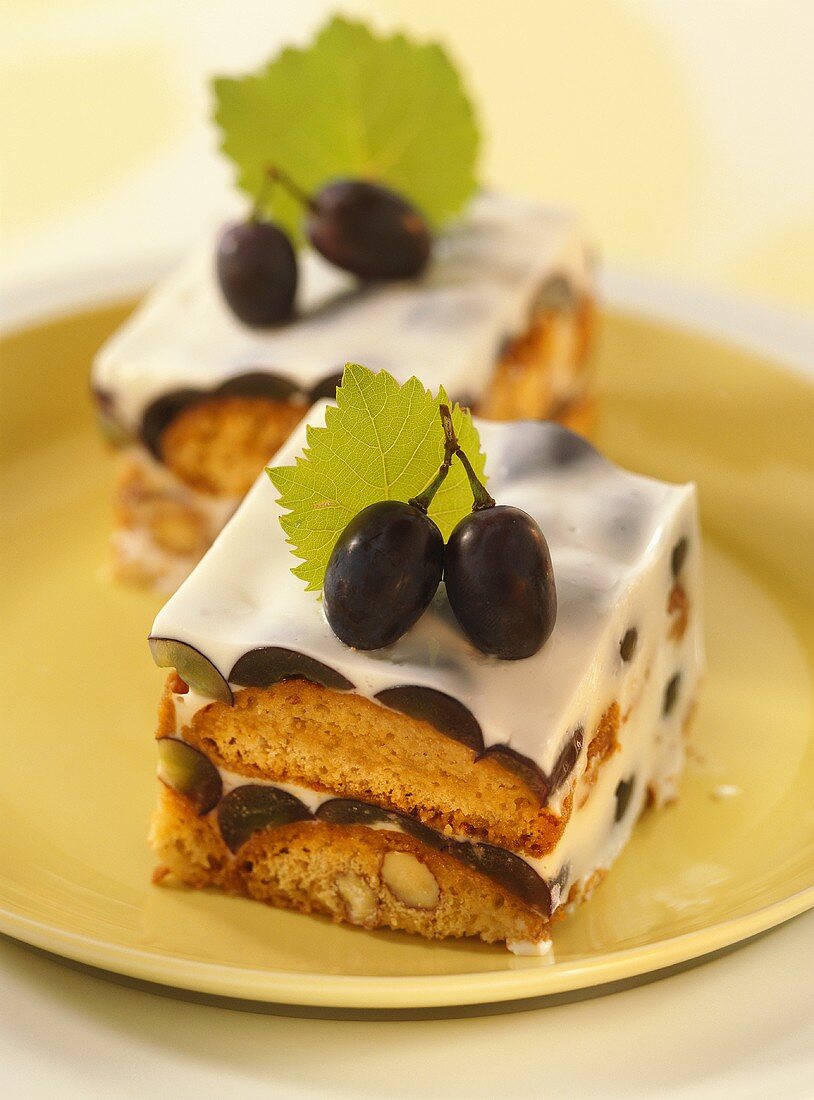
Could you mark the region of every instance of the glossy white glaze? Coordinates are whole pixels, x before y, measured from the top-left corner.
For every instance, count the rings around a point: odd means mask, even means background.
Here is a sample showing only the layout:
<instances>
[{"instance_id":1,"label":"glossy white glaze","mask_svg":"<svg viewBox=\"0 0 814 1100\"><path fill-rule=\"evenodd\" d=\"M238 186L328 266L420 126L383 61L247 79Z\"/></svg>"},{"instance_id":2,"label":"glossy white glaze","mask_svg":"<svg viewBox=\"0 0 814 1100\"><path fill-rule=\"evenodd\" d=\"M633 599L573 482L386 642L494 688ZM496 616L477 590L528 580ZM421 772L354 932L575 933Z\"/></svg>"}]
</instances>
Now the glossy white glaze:
<instances>
[{"instance_id":1,"label":"glossy white glaze","mask_svg":"<svg viewBox=\"0 0 814 1100\"><path fill-rule=\"evenodd\" d=\"M287 378L305 391L352 360L374 369L384 368L403 381L417 372L429 387L442 381L454 396L479 396L489 379L503 340L524 330L536 294L547 276L563 273L577 290L588 281L586 254L576 218L569 213L526 201L485 194L472 203L464 220L448 229L437 242L430 267L420 280L361 286L308 250L301 254L300 316L295 322L270 330L252 330L235 319L223 301L214 274L216 234L212 234L178 270L158 285L127 323L104 345L93 367L93 384L109 395L117 419L132 432L137 430L146 407L160 395L185 387L210 390L227 379L247 372L267 371Z\"/></svg>"},{"instance_id":2,"label":"glossy white glaze","mask_svg":"<svg viewBox=\"0 0 814 1100\"><path fill-rule=\"evenodd\" d=\"M273 485L263 473L210 551L157 617L152 634L185 642L204 653L226 679L238 658L255 647L280 646L306 653L344 674L359 693L371 697L388 686L419 684L450 694L468 706L481 725L486 745L506 743L550 773L564 744L576 726L585 729L585 745L571 777L552 802L554 810L584 769L587 743L608 705L617 700L623 714L648 711L647 737L663 747L646 771L666 778L680 771L680 755L673 732L694 696L702 659L699 562L700 547L694 486L672 486L620 470L567 430L552 423L524 422L507 425L479 422L492 495L499 501L525 509L538 521L549 543L560 605L553 635L537 655L522 661L501 661L476 652L453 620L442 585L430 609L407 635L385 651L359 652L342 645L329 628L319 601L290 571L295 562L278 521L280 514ZM693 607L689 628L680 643L667 637L672 548L684 536L690 547L681 577ZM667 682L678 671L683 678L673 714L664 719L657 713ZM305 425L300 426L275 458L276 466L293 462L305 443ZM620 656L620 641L631 625L639 631L635 657L626 664ZM324 421L325 402L315 406L309 419L316 424Z\"/></svg>"}]
</instances>

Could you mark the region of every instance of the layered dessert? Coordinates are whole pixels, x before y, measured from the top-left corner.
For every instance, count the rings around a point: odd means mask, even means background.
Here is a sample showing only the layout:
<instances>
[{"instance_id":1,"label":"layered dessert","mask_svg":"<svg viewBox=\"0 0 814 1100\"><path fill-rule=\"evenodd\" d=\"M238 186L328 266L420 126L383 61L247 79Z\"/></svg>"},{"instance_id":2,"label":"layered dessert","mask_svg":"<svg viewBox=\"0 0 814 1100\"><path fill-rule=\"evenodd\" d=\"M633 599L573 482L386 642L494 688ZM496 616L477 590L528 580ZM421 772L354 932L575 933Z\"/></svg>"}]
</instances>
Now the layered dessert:
<instances>
[{"instance_id":1,"label":"layered dessert","mask_svg":"<svg viewBox=\"0 0 814 1100\"><path fill-rule=\"evenodd\" d=\"M406 381L421 362L425 381L443 378L451 394L485 417L500 420L552 417L580 431L588 431L594 410L588 365L593 323L592 277L578 220L569 213L502 196L485 195L475 200L461 221L440 235L424 274L417 279L360 284L310 249L301 258L299 315L288 323L268 329L243 324L226 304L215 274L216 235L157 287L99 353L93 368L93 385L103 425L119 447L112 556L115 575L173 591L204 552L263 467L318 398L332 397L344 362L357 361Z\"/></svg>"},{"instance_id":2,"label":"layered dessert","mask_svg":"<svg viewBox=\"0 0 814 1100\"><path fill-rule=\"evenodd\" d=\"M157 617L151 635L152 656L169 671L158 722L159 800L150 838L159 863L154 879L208 887L371 929L396 929L433 938L473 936L526 954L547 950L554 921L590 896L627 842L642 811L675 798L702 662L699 535L694 486L668 484L622 471L569 429L552 422L475 423L486 458L488 492L476 493L473 513L445 530L438 563L433 535L414 560L435 576L395 641L375 631L405 599L402 584L389 585L389 598L377 600L366 573L402 567L371 552L373 526L389 521L389 511L374 504L353 519L331 550L320 599L292 570L292 542L332 504L306 469L321 449L341 452L341 415L350 424L354 408L339 413L323 401L292 431L275 460L275 475L291 467L314 492L289 518L273 483L262 473L215 544ZM389 504L399 522L420 523L430 493ZM404 526L390 531L398 547L420 543ZM405 569L404 586L418 575Z\"/></svg>"},{"instance_id":3,"label":"layered dessert","mask_svg":"<svg viewBox=\"0 0 814 1100\"><path fill-rule=\"evenodd\" d=\"M333 396L342 365L353 360L406 381L419 363L426 383L443 378L450 395L491 419L550 418L587 432L594 409L587 362L594 319L590 265L578 220L569 212L484 192L477 170L480 136L475 107L443 45L378 34L360 23L335 16L302 48L287 47L256 73L213 80L214 119L249 211L211 234L177 270L162 281L97 356L91 381L102 426L120 448L111 557L115 576L172 591L204 552L270 457L318 399Z\"/></svg>"}]
</instances>

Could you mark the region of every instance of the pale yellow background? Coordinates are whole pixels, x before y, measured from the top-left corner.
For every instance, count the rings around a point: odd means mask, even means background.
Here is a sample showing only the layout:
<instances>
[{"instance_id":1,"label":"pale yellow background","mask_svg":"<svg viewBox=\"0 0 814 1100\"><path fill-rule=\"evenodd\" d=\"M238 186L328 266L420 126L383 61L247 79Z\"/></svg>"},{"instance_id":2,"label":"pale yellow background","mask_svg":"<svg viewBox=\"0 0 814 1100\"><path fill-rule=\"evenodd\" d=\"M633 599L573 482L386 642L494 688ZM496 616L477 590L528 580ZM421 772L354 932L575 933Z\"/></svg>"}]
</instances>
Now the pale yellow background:
<instances>
[{"instance_id":1,"label":"pale yellow background","mask_svg":"<svg viewBox=\"0 0 814 1100\"><path fill-rule=\"evenodd\" d=\"M343 11L449 42L480 104L487 135L483 177L495 185L580 207L608 265L664 273L811 312L814 306L814 3L809 0L364 0L342 4ZM214 152L216 138L208 123L207 76L215 71L239 72L256 66L284 40L304 40L335 4L305 0L4 0L0 39L2 196L0 231L5 285L24 285L104 264L151 262L179 252L230 195L230 171Z\"/></svg>"}]
</instances>

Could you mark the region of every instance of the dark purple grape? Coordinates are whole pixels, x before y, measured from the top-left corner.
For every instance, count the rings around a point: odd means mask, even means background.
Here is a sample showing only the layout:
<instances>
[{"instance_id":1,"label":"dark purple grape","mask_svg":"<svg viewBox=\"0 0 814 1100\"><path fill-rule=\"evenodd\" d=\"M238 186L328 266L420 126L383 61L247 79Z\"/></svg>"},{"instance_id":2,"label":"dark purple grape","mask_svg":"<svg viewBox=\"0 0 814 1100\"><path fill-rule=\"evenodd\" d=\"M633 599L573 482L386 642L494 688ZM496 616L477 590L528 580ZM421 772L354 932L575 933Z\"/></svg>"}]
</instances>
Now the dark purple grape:
<instances>
[{"instance_id":1,"label":"dark purple grape","mask_svg":"<svg viewBox=\"0 0 814 1100\"><path fill-rule=\"evenodd\" d=\"M671 679L666 686L663 700L662 714L666 716L672 711L678 698L679 691L681 680L681 673L676 673Z\"/></svg>"},{"instance_id":2,"label":"dark purple grape","mask_svg":"<svg viewBox=\"0 0 814 1100\"><path fill-rule=\"evenodd\" d=\"M620 643L620 654L624 662L629 662L635 653L638 639L638 631L634 626L627 630Z\"/></svg>"},{"instance_id":3,"label":"dark purple grape","mask_svg":"<svg viewBox=\"0 0 814 1100\"><path fill-rule=\"evenodd\" d=\"M446 550L445 583L450 604L462 628L474 645L484 653L511 660L529 657L538 651L551 634L556 619L557 601L551 560L546 540L534 519L523 510L510 506L494 506L474 511L462 519L451 534Z\"/></svg>"},{"instance_id":4,"label":"dark purple grape","mask_svg":"<svg viewBox=\"0 0 814 1100\"><path fill-rule=\"evenodd\" d=\"M218 281L225 300L238 319L251 327L263 327L279 324L291 317L297 285L298 275L296 255L289 239L283 230L275 224L267 221L250 220L227 226L222 232L218 243L216 263Z\"/></svg>"},{"instance_id":5,"label":"dark purple grape","mask_svg":"<svg viewBox=\"0 0 814 1100\"><path fill-rule=\"evenodd\" d=\"M689 546L687 537L683 537L674 545L671 555L671 569L674 577L678 577L685 562L687 555Z\"/></svg>"},{"instance_id":6,"label":"dark purple grape","mask_svg":"<svg viewBox=\"0 0 814 1100\"><path fill-rule=\"evenodd\" d=\"M385 706L419 720L426 721L440 733L467 746L478 755L483 752L484 744L482 730L477 720L470 710L456 698L427 686L404 684L385 689L375 695L376 700Z\"/></svg>"},{"instance_id":7,"label":"dark purple grape","mask_svg":"<svg viewBox=\"0 0 814 1100\"><path fill-rule=\"evenodd\" d=\"M332 631L346 644L362 650L377 649L391 644L410 629L429 605L439 585L443 570L444 544L439 528L423 511L413 505L397 501L381 501L365 508L350 522L340 536L329 559L323 589L323 606Z\"/></svg>"},{"instance_id":8,"label":"dark purple grape","mask_svg":"<svg viewBox=\"0 0 814 1100\"><path fill-rule=\"evenodd\" d=\"M507 745L499 744L488 747L481 755L480 759L490 760L495 762L508 772L514 775L525 784L542 805L546 804L551 788L549 779L537 763Z\"/></svg>"},{"instance_id":9,"label":"dark purple grape","mask_svg":"<svg viewBox=\"0 0 814 1100\"><path fill-rule=\"evenodd\" d=\"M303 802L291 793L276 787L258 784L247 784L236 787L221 800L218 810L218 822L223 840L232 852L236 852L255 832L265 829L278 827L310 819L312 815Z\"/></svg>"},{"instance_id":10,"label":"dark purple grape","mask_svg":"<svg viewBox=\"0 0 814 1100\"><path fill-rule=\"evenodd\" d=\"M517 896L527 904L545 916L549 916L552 910L550 887L532 867L521 857L502 848L481 842L462 842L450 841L447 848L449 854L473 870L486 876Z\"/></svg>"},{"instance_id":11,"label":"dark purple grape","mask_svg":"<svg viewBox=\"0 0 814 1100\"><path fill-rule=\"evenodd\" d=\"M238 659L229 675L229 682L242 687L267 688L279 682L295 679L301 679L338 691L353 691L354 684L337 671L312 657L288 648L270 646L252 649Z\"/></svg>"},{"instance_id":12,"label":"dark purple grape","mask_svg":"<svg viewBox=\"0 0 814 1100\"><path fill-rule=\"evenodd\" d=\"M372 827L392 825L435 849L442 849L445 839L437 832L405 814L389 810L367 803L355 800L342 798L334 798L322 803L315 812L315 818L326 823L345 825L363 825Z\"/></svg>"},{"instance_id":13,"label":"dark purple grape","mask_svg":"<svg viewBox=\"0 0 814 1100\"><path fill-rule=\"evenodd\" d=\"M399 195L383 186L362 180L340 179L327 184L309 203L306 227L307 236L314 248L333 264L363 279L402 279L415 277L423 271L428 261L431 247L431 235L427 223L415 208Z\"/></svg>"},{"instance_id":14,"label":"dark purple grape","mask_svg":"<svg viewBox=\"0 0 814 1100\"><path fill-rule=\"evenodd\" d=\"M163 783L186 797L193 805L200 816L207 814L219 803L222 792L222 781L219 771L202 752L178 738L167 737L159 739L157 743L159 760L158 775Z\"/></svg>"},{"instance_id":15,"label":"dark purple grape","mask_svg":"<svg viewBox=\"0 0 814 1100\"><path fill-rule=\"evenodd\" d=\"M314 403L322 399L335 400L337 388L342 384L343 372L338 372L322 379L313 386L309 393L309 400Z\"/></svg>"},{"instance_id":16,"label":"dark purple grape","mask_svg":"<svg viewBox=\"0 0 814 1100\"><path fill-rule=\"evenodd\" d=\"M626 779L620 780L615 789L615 797L616 803L614 815L614 819L617 823L622 820L628 807L633 790L635 779L633 775Z\"/></svg>"},{"instance_id":17,"label":"dark purple grape","mask_svg":"<svg viewBox=\"0 0 814 1100\"><path fill-rule=\"evenodd\" d=\"M164 432L186 409L225 396L255 397L286 404L295 402L304 395L291 381L271 372L257 370L235 375L211 389L189 387L170 391L159 396L148 405L142 415L140 431L141 441L160 462L164 459L162 448Z\"/></svg>"}]
</instances>

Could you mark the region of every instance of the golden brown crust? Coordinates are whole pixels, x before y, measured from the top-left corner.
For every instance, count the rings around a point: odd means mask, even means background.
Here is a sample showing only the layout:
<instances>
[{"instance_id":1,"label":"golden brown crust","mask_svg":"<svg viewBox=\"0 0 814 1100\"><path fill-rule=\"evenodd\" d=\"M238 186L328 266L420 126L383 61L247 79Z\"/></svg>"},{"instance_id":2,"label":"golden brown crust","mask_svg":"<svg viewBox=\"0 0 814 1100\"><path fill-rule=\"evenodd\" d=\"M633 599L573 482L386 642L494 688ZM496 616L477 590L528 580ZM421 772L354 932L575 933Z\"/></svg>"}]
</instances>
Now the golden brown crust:
<instances>
[{"instance_id":1,"label":"golden brown crust","mask_svg":"<svg viewBox=\"0 0 814 1100\"><path fill-rule=\"evenodd\" d=\"M599 324L599 311L595 298L590 294L583 294L579 301L577 312L578 316L578 336L576 352L577 362L584 367L587 363L596 341Z\"/></svg>"},{"instance_id":2,"label":"golden brown crust","mask_svg":"<svg viewBox=\"0 0 814 1100\"><path fill-rule=\"evenodd\" d=\"M488 942L524 940L535 942L547 937L549 921L492 880L406 834L364 827L302 822L257 832L232 856L220 836L214 816L199 818L184 797L160 784L159 803L151 828L151 844L160 861L153 881L166 884L172 876L191 887L215 886L228 893L247 896L271 905L324 915L368 928L399 929L431 938L477 936Z\"/></svg>"},{"instance_id":3,"label":"golden brown crust","mask_svg":"<svg viewBox=\"0 0 814 1100\"><path fill-rule=\"evenodd\" d=\"M218 496L240 496L246 493L262 467L278 449L307 411L307 405L255 396L220 396L192 404L180 412L165 429L161 439L161 454L166 465L186 485L202 493ZM594 404L581 392L563 404L555 398L552 386L554 369L581 380L594 331L596 311L592 299L583 295L573 309L544 311L504 352L495 369L493 381L477 411L491 419L557 419L577 430L591 427Z\"/></svg>"},{"instance_id":4,"label":"golden brown crust","mask_svg":"<svg viewBox=\"0 0 814 1100\"><path fill-rule=\"evenodd\" d=\"M246 493L264 466L272 457L307 411L306 404L275 401L262 397L222 396L191 405L180 413L165 430L161 439L161 451L164 462L183 483L200 492L216 496L241 496Z\"/></svg>"},{"instance_id":5,"label":"golden brown crust","mask_svg":"<svg viewBox=\"0 0 814 1100\"><path fill-rule=\"evenodd\" d=\"M386 708L360 695L338 692L301 680L288 680L266 688L247 688L235 693L234 706L214 702L197 712L183 731L184 739L210 757L218 766L245 776L295 784L407 813L438 831L470 837L539 857L555 846L570 815L571 799L568 795L560 817L540 806L538 799L522 780L489 756L478 759L472 749L440 733L429 723ZM175 710L167 687L160 710L157 737L175 734Z\"/></svg>"},{"instance_id":6,"label":"golden brown crust","mask_svg":"<svg viewBox=\"0 0 814 1100\"><path fill-rule=\"evenodd\" d=\"M553 419L580 435L590 439L594 437L597 426L597 401L593 396L588 395L569 401L565 406L559 409Z\"/></svg>"},{"instance_id":7,"label":"golden brown crust","mask_svg":"<svg viewBox=\"0 0 814 1100\"><path fill-rule=\"evenodd\" d=\"M539 858L555 847L571 814L572 794L565 797L559 816L542 806L523 780L490 756L478 758L473 750L437 731L431 724L381 706L363 696L339 692L302 680L289 680L264 688L249 688L236 692L233 706L214 702L199 710L183 731L183 738L206 754L216 765L246 777L293 784L405 813L438 831L479 840ZM615 747L619 716L615 702L604 714L589 744L589 765L597 767ZM160 706L157 737L173 736L177 730L170 675Z\"/></svg>"},{"instance_id":8,"label":"golden brown crust","mask_svg":"<svg viewBox=\"0 0 814 1100\"><path fill-rule=\"evenodd\" d=\"M676 581L671 590L668 597L667 612L671 619L671 623L668 636L675 641L679 641L683 638L689 622L690 604L686 591L680 581Z\"/></svg>"},{"instance_id":9,"label":"golden brown crust","mask_svg":"<svg viewBox=\"0 0 814 1100\"><path fill-rule=\"evenodd\" d=\"M587 751L586 768L580 780L580 806L585 804L595 784L602 766L620 747L618 737L620 722L620 708L615 701L605 712L593 737L589 743Z\"/></svg>"},{"instance_id":10,"label":"golden brown crust","mask_svg":"<svg viewBox=\"0 0 814 1100\"><path fill-rule=\"evenodd\" d=\"M592 343L597 313L591 299L584 295L573 308L546 310L537 317L526 332L513 340L503 352L484 396L477 406L478 415L495 420L533 419L554 419L567 423L569 415L576 431L576 425L590 422L584 402L588 352ZM555 377L561 384L563 377L569 380L574 397L566 402L562 401L555 386Z\"/></svg>"}]
</instances>

